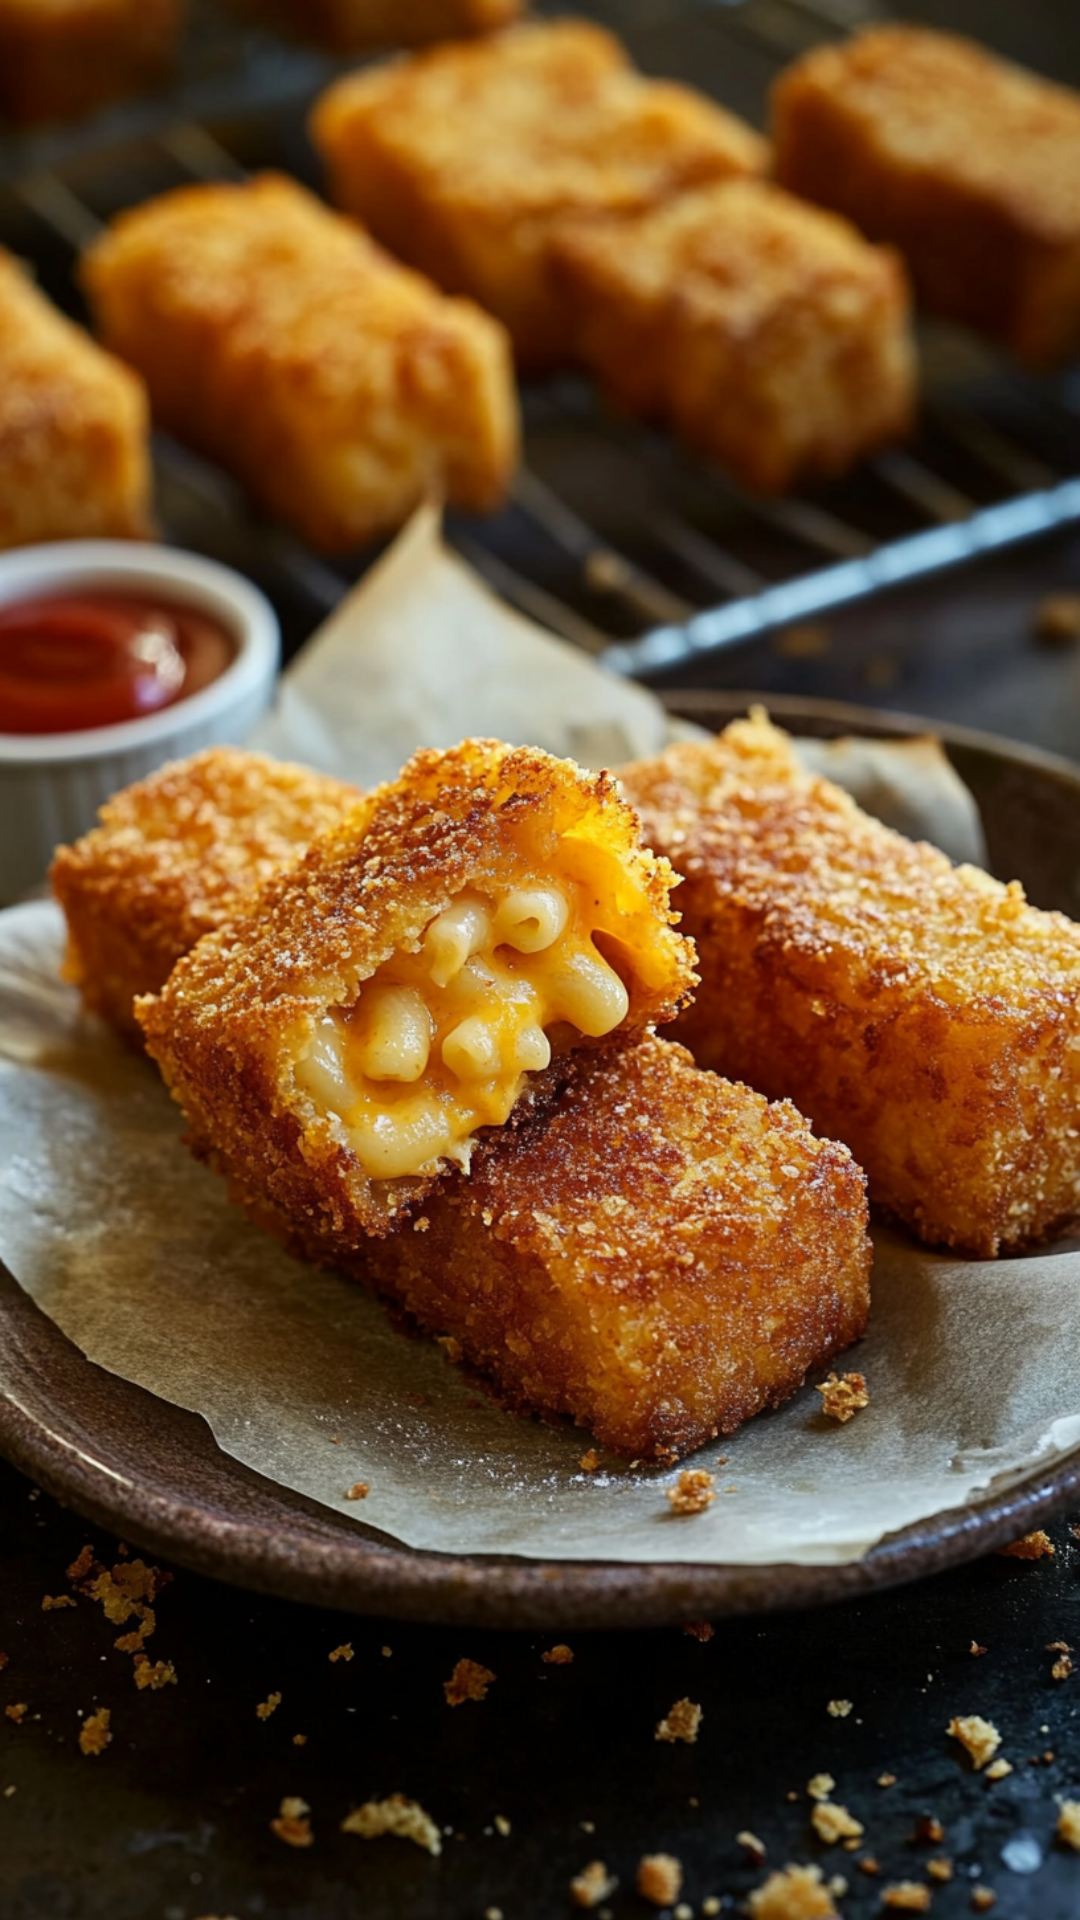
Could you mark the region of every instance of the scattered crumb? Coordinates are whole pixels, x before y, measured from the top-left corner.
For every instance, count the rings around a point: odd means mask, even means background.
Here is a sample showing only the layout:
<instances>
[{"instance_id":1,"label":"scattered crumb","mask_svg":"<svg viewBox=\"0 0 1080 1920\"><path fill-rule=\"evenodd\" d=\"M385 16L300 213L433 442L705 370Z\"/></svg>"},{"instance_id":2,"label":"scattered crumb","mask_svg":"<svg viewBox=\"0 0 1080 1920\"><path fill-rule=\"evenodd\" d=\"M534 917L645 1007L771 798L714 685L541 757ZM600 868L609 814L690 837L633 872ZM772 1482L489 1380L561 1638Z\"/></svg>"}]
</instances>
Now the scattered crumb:
<instances>
[{"instance_id":1,"label":"scattered crumb","mask_svg":"<svg viewBox=\"0 0 1080 1920\"><path fill-rule=\"evenodd\" d=\"M46 1611L64 1608L74 1608L77 1603L71 1596L65 1595L54 1596L44 1595L42 1601L42 1610Z\"/></svg>"},{"instance_id":2,"label":"scattered crumb","mask_svg":"<svg viewBox=\"0 0 1080 1920\"><path fill-rule=\"evenodd\" d=\"M336 1663L340 1661L351 1661L354 1657L354 1650L351 1643L343 1643L329 1653L329 1663Z\"/></svg>"},{"instance_id":3,"label":"scattered crumb","mask_svg":"<svg viewBox=\"0 0 1080 1920\"><path fill-rule=\"evenodd\" d=\"M308 1735L301 1733L296 1733L292 1738L292 1743L296 1746L302 1746L307 1744Z\"/></svg>"},{"instance_id":4,"label":"scattered crumb","mask_svg":"<svg viewBox=\"0 0 1080 1920\"><path fill-rule=\"evenodd\" d=\"M677 1515L692 1515L704 1511L716 1498L715 1479L711 1473L703 1469L686 1469L681 1472L675 1486L667 1491L667 1498Z\"/></svg>"},{"instance_id":5,"label":"scattered crumb","mask_svg":"<svg viewBox=\"0 0 1080 1920\"><path fill-rule=\"evenodd\" d=\"M807 1866L790 1865L781 1871L772 1873L764 1884L749 1894L748 1910L753 1920L837 1920L837 1912L819 1866L812 1864Z\"/></svg>"},{"instance_id":6,"label":"scattered crumb","mask_svg":"<svg viewBox=\"0 0 1080 1920\"><path fill-rule=\"evenodd\" d=\"M91 1545L85 1545L78 1556L66 1569L66 1578L76 1585L89 1576L95 1564L95 1557Z\"/></svg>"},{"instance_id":7,"label":"scattered crumb","mask_svg":"<svg viewBox=\"0 0 1080 1920\"><path fill-rule=\"evenodd\" d=\"M741 1846L748 1857L751 1864L757 1867L764 1865L767 1850L764 1843L752 1831L744 1829L738 1832L735 1836L737 1844Z\"/></svg>"},{"instance_id":8,"label":"scattered crumb","mask_svg":"<svg viewBox=\"0 0 1080 1920\"><path fill-rule=\"evenodd\" d=\"M84 1755L92 1756L102 1753L112 1739L110 1729L111 1711L103 1706L85 1718L79 1734L79 1746Z\"/></svg>"},{"instance_id":9,"label":"scattered crumb","mask_svg":"<svg viewBox=\"0 0 1080 1920\"><path fill-rule=\"evenodd\" d=\"M564 1665L572 1663L574 1659L573 1651L569 1646L563 1643L559 1643L543 1652L540 1659L546 1664Z\"/></svg>"},{"instance_id":10,"label":"scattered crumb","mask_svg":"<svg viewBox=\"0 0 1080 1920\"><path fill-rule=\"evenodd\" d=\"M380 1650L382 1658L391 1658L393 1654L392 1648L387 1645L383 1645Z\"/></svg>"},{"instance_id":11,"label":"scattered crumb","mask_svg":"<svg viewBox=\"0 0 1080 1920\"><path fill-rule=\"evenodd\" d=\"M507 1837L511 1831L511 1821L505 1816L497 1813L494 1817L494 1825L499 1834L503 1837Z\"/></svg>"},{"instance_id":12,"label":"scattered crumb","mask_svg":"<svg viewBox=\"0 0 1080 1920\"><path fill-rule=\"evenodd\" d=\"M1080 1852L1080 1801L1066 1800L1061 1803L1058 1819L1055 1830L1056 1837L1065 1844Z\"/></svg>"},{"instance_id":13,"label":"scattered crumb","mask_svg":"<svg viewBox=\"0 0 1080 1920\"><path fill-rule=\"evenodd\" d=\"M892 1910L900 1910L918 1913L924 1913L930 1910L932 1896L930 1888L923 1884L910 1881L902 1881L891 1885L882 1890L881 1905Z\"/></svg>"},{"instance_id":14,"label":"scattered crumb","mask_svg":"<svg viewBox=\"0 0 1080 1920\"><path fill-rule=\"evenodd\" d=\"M82 1583L82 1590L92 1599L100 1602L106 1617L112 1625L123 1626L134 1616L145 1624L146 1615L157 1595L173 1579L171 1575L138 1559L118 1562L111 1570L99 1568L91 1555L91 1574Z\"/></svg>"},{"instance_id":15,"label":"scattered crumb","mask_svg":"<svg viewBox=\"0 0 1080 1920\"><path fill-rule=\"evenodd\" d=\"M877 1783L879 1787L886 1788L896 1784L897 1776L890 1772L883 1772L877 1779Z\"/></svg>"},{"instance_id":16,"label":"scattered crumb","mask_svg":"<svg viewBox=\"0 0 1080 1920\"><path fill-rule=\"evenodd\" d=\"M589 1473L595 1472L600 1464L599 1456L595 1449L589 1449L579 1458L579 1470Z\"/></svg>"},{"instance_id":17,"label":"scattered crumb","mask_svg":"<svg viewBox=\"0 0 1080 1920\"><path fill-rule=\"evenodd\" d=\"M972 1891L970 1902L972 1910L976 1912L987 1912L996 1905L997 1895L993 1890L987 1887L977 1887Z\"/></svg>"},{"instance_id":18,"label":"scattered crumb","mask_svg":"<svg viewBox=\"0 0 1080 1920\"><path fill-rule=\"evenodd\" d=\"M827 1704L827 1711L833 1718L841 1718L846 1717L851 1713L853 1704L850 1700L842 1699L831 1699Z\"/></svg>"},{"instance_id":19,"label":"scattered crumb","mask_svg":"<svg viewBox=\"0 0 1080 1920\"><path fill-rule=\"evenodd\" d=\"M668 1713L657 1725L654 1736L657 1741L671 1743L679 1741L689 1744L695 1744L703 1715L702 1707L685 1697L673 1703Z\"/></svg>"},{"instance_id":20,"label":"scattered crumb","mask_svg":"<svg viewBox=\"0 0 1080 1920\"><path fill-rule=\"evenodd\" d=\"M811 1777L807 1784L806 1791L808 1796L815 1801L822 1801L827 1800L834 1789L836 1784L835 1779L829 1774L825 1772L820 1772Z\"/></svg>"},{"instance_id":21,"label":"scattered crumb","mask_svg":"<svg viewBox=\"0 0 1080 1920\"><path fill-rule=\"evenodd\" d=\"M842 1424L847 1423L855 1413L869 1405L869 1396L864 1375L858 1372L848 1372L839 1377L832 1371L825 1382L814 1389L822 1396L822 1414Z\"/></svg>"},{"instance_id":22,"label":"scattered crumb","mask_svg":"<svg viewBox=\"0 0 1080 1920\"><path fill-rule=\"evenodd\" d=\"M812 1808L811 1823L818 1837L827 1845L832 1845L843 1839L853 1839L857 1841L864 1833L864 1826L851 1815L844 1806L827 1801L823 1801Z\"/></svg>"},{"instance_id":23,"label":"scattered crumb","mask_svg":"<svg viewBox=\"0 0 1080 1920\"><path fill-rule=\"evenodd\" d=\"M370 1490L368 1483L357 1481L345 1492L344 1497L347 1501L358 1501L367 1497Z\"/></svg>"},{"instance_id":24,"label":"scattered crumb","mask_svg":"<svg viewBox=\"0 0 1080 1920\"><path fill-rule=\"evenodd\" d=\"M10 1798L14 1796L17 1790L16 1786L14 1784L10 1784L3 1789L3 1798Z\"/></svg>"},{"instance_id":25,"label":"scattered crumb","mask_svg":"<svg viewBox=\"0 0 1080 1920\"><path fill-rule=\"evenodd\" d=\"M1048 645L1067 645L1080 639L1080 594L1061 592L1047 595L1037 605L1033 624L1036 637Z\"/></svg>"},{"instance_id":26,"label":"scattered crumb","mask_svg":"<svg viewBox=\"0 0 1080 1920\"><path fill-rule=\"evenodd\" d=\"M880 1871L880 1866L875 1856L868 1854L862 1857L857 1864L862 1872L869 1876L876 1876Z\"/></svg>"},{"instance_id":27,"label":"scattered crumb","mask_svg":"<svg viewBox=\"0 0 1080 1920\"><path fill-rule=\"evenodd\" d=\"M281 1692L271 1692L265 1701L257 1705L255 1710L258 1717L265 1721L274 1713L281 1702L282 1696Z\"/></svg>"},{"instance_id":28,"label":"scattered crumb","mask_svg":"<svg viewBox=\"0 0 1080 1920\"><path fill-rule=\"evenodd\" d=\"M438 1827L418 1802L396 1792L381 1800L370 1800L348 1814L341 1824L341 1831L367 1838L380 1837L387 1834L409 1840L436 1856L441 1853L442 1843Z\"/></svg>"},{"instance_id":29,"label":"scattered crumb","mask_svg":"<svg viewBox=\"0 0 1080 1920\"><path fill-rule=\"evenodd\" d=\"M694 1638L702 1643L708 1643L715 1635L715 1628L707 1621L702 1620L688 1623L683 1627L683 1634Z\"/></svg>"},{"instance_id":30,"label":"scattered crumb","mask_svg":"<svg viewBox=\"0 0 1080 1920\"><path fill-rule=\"evenodd\" d=\"M144 1653L136 1656L134 1663L134 1675L136 1686L141 1690L159 1690L169 1684L178 1684L176 1671L172 1662L160 1660L152 1664ZM275 1704L280 1700L280 1695L271 1696ZM263 1708L256 1709L264 1718ZM272 1710L267 1702L268 1710Z\"/></svg>"},{"instance_id":31,"label":"scattered crumb","mask_svg":"<svg viewBox=\"0 0 1080 1920\"><path fill-rule=\"evenodd\" d=\"M587 1864L569 1883L570 1896L573 1903L582 1908L594 1908L614 1892L618 1884L617 1879L609 1874L603 1862L596 1860Z\"/></svg>"},{"instance_id":32,"label":"scattered crumb","mask_svg":"<svg viewBox=\"0 0 1080 1920\"><path fill-rule=\"evenodd\" d=\"M708 1896L702 1903L701 1913L706 1916L710 1920L721 1912L721 1900L716 1896Z\"/></svg>"},{"instance_id":33,"label":"scattered crumb","mask_svg":"<svg viewBox=\"0 0 1080 1920\"><path fill-rule=\"evenodd\" d=\"M985 1766L1000 1745L1001 1737L995 1726L978 1715L962 1717L953 1717L945 1731L963 1745L970 1755L976 1770Z\"/></svg>"},{"instance_id":34,"label":"scattered crumb","mask_svg":"<svg viewBox=\"0 0 1080 1920\"><path fill-rule=\"evenodd\" d=\"M489 1687L496 1679L496 1675L490 1670L478 1663L468 1659L462 1659L457 1662L450 1678L444 1684L444 1694L449 1705L456 1706L467 1701L481 1701L486 1697Z\"/></svg>"},{"instance_id":35,"label":"scattered crumb","mask_svg":"<svg viewBox=\"0 0 1080 1920\"><path fill-rule=\"evenodd\" d=\"M1012 1773L1013 1769L1012 1764L1002 1756L993 1761L991 1765L986 1768L985 1775L986 1780L995 1781L1001 1779Z\"/></svg>"},{"instance_id":36,"label":"scattered crumb","mask_svg":"<svg viewBox=\"0 0 1080 1920\"><path fill-rule=\"evenodd\" d=\"M138 1653L155 1629L156 1621L152 1608L140 1607L142 1622L139 1628L117 1638L114 1644L116 1650L126 1653Z\"/></svg>"},{"instance_id":37,"label":"scattered crumb","mask_svg":"<svg viewBox=\"0 0 1080 1920\"><path fill-rule=\"evenodd\" d=\"M639 1863L636 1880L637 1891L642 1897L658 1907L673 1905L681 1892L683 1873L681 1862L674 1856L663 1853L643 1856Z\"/></svg>"},{"instance_id":38,"label":"scattered crumb","mask_svg":"<svg viewBox=\"0 0 1080 1920\"><path fill-rule=\"evenodd\" d=\"M271 1831L286 1844L295 1848L305 1848L313 1845L314 1837L309 1820L310 1808L304 1800L295 1796L287 1796L281 1800L278 1816L270 1822Z\"/></svg>"},{"instance_id":39,"label":"scattered crumb","mask_svg":"<svg viewBox=\"0 0 1080 1920\"><path fill-rule=\"evenodd\" d=\"M694 1912L692 1906L685 1902L680 1902L674 1907L673 1914L673 1920L694 1920Z\"/></svg>"},{"instance_id":40,"label":"scattered crumb","mask_svg":"<svg viewBox=\"0 0 1080 1920\"><path fill-rule=\"evenodd\" d=\"M985 1655L988 1650L986 1646L982 1645L976 1641L972 1640L969 1651L973 1657L979 1657Z\"/></svg>"},{"instance_id":41,"label":"scattered crumb","mask_svg":"<svg viewBox=\"0 0 1080 1920\"><path fill-rule=\"evenodd\" d=\"M1044 1530L1039 1529L1029 1533L1010 1545L998 1550L998 1554L1005 1557L1013 1557L1024 1560L1034 1560L1054 1555L1055 1548Z\"/></svg>"},{"instance_id":42,"label":"scattered crumb","mask_svg":"<svg viewBox=\"0 0 1080 1920\"><path fill-rule=\"evenodd\" d=\"M5 1706L5 1714L7 1718L16 1724L21 1724L28 1710L28 1703L14 1703Z\"/></svg>"},{"instance_id":43,"label":"scattered crumb","mask_svg":"<svg viewBox=\"0 0 1080 1920\"><path fill-rule=\"evenodd\" d=\"M916 1844L925 1843L940 1844L944 1837L944 1829L941 1823L935 1816L924 1816L917 1822L913 1838Z\"/></svg>"},{"instance_id":44,"label":"scattered crumb","mask_svg":"<svg viewBox=\"0 0 1080 1920\"><path fill-rule=\"evenodd\" d=\"M943 1856L927 1860L926 1871L931 1878L942 1883L951 1881L954 1871L952 1862L949 1858Z\"/></svg>"},{"instance_id":45,"label":"scattered crumb","mask_svg":"<svg viewBox=\"0 0 1080 1920\"><path fill-rule=\"evenodd\" d=\"M1069 1677L1074 1670L1074 1664L1068 1652L1061 1654L1051 1667L1051 1677L1056 1681L1062 1681Z\"/></svg>"},{"instance_id":46,"label":"scattered crumb","mask_svg":"<svg viewBox=\"0 0 1080 1920\"><path fill-rule=\"evenodd\" d=\"M484 1916L484 1920L505 1920L501 1908L492 1906L485 1909Z\"/></svg>"}]
</instances>

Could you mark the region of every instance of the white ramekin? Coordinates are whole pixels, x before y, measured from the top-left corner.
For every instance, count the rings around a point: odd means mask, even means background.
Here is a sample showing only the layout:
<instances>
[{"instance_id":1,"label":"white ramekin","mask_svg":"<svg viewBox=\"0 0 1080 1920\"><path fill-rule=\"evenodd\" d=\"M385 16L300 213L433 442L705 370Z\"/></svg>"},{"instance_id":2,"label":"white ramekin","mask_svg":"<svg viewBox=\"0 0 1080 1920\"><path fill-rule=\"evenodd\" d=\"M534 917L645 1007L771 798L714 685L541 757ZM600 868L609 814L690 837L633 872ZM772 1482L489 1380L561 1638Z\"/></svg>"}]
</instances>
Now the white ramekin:
<instances>
[{"instance_id":1,"label":"white ramekin","mask_svg":"<svg viewBox=\"0 0 1080 1920\"><path fill-rule=\"evenodd\" d=\"M98 807L111 794L171 759L217 743L242 744L271 700L281 650L277 616L262 592L231 569L197 555L162 546L121 541L88 540L47 544L0 553L0 607L45 593L77 592L82 589L147 590L195 607L220 621L236 642L236 657L223 674L202 691L150 715L106 727L46 735L0 733L0 904L10 902L42 880L56 845L76 837L93 825Z\"/></svg>"}]
</instances>

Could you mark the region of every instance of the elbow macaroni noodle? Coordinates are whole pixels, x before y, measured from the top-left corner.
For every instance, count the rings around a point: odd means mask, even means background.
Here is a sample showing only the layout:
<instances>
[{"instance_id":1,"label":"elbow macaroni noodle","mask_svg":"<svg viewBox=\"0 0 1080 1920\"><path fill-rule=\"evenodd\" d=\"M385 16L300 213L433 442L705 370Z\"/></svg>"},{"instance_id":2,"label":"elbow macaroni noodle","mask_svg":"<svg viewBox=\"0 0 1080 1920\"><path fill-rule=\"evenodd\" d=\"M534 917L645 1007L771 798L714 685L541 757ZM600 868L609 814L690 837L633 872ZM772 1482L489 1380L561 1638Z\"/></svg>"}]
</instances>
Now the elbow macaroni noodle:
<instances>
[{"instance_id":1,"label":"elbow macaroni noodle","mask_svg":"<svg viewBox=\"0 0 1080 1920\"><path fill-rule=\"evenodd\" d=\"M337 1117L365 1172L373 1179L393 1179L430 1171L441 1158L467 1166L476 1129L505 1123L530 1074L544 1069L552 1056L550 1032L566 1024L595 1039L619 1027L629 1011L629 995L621 977L594 945L586 886L570 880L568 893L551 885L515 888L496 902L468 889L429 924L415 953L397 953L364 984L354 1005L325 1013L296 1069L297 1083L323 1113Z\"/></svg>"}]
</instances>

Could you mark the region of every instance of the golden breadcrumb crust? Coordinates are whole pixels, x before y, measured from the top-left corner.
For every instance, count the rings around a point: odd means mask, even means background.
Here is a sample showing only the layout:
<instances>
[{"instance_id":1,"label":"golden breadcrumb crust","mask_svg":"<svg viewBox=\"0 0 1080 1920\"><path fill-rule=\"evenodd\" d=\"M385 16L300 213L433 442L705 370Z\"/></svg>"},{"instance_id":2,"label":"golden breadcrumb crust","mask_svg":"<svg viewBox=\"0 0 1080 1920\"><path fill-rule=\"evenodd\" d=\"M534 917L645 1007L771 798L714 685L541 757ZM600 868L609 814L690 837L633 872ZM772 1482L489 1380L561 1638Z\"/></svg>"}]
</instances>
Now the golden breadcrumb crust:
<instances>
[{"instance_id":1,"label":"golden breadcrumb crust","mask_svg":"<svg viewBox=\"0 0 1080 1920\"><path fill-rule=\"evenodd\" d=\"M864 1179L846 1148L816 1138L796 1110L697 1070L685 1049L653 1036L609 1054L591 1055L552 1111L528 1115L477 1150L470 1175L424 1202L424 1231L404 1230L356 1250L347 1268L453 1344L451 1352L494 1379L509 1404L569 1415L606 1446L633 1457L673 1459L793 1394L807 1373L862 1335L867 1315L870 1261Z\"/></svg>"},{"instance_id":2,"label":"golden breadcrumb crust","mask_svg":"<svg viewBox=\"0 0 1080 1920\"><path fill-rule=\"evenodd\" d=\"M277 0L268 10L284 18L305 35L320 38L341 52L356 52L380 46L403 46L491 31L507 25L522 13L525 0Z\"/></svg>"},{"instance_id":3,"label":"golden breadcrumb crust","mask_svg":"<svg viewBox=\"0 0 1080 1920\"><path fill-rule=\"evenodd\" d=\"M550 236L566 214L613 215L637 211L698 182L765 170L767 146L750 128L689 88L640 76L615 37L587 21L565 19L519 25L489 39L435 49L336 81L317 103L311 124L337 203L366 222L379 238L450 291L470 294L509 327L520 364L536 369L565 360L571 345L562 295L549 276Z\"/></svg>"},{"instance_id":4,"label":"golden breadcrumb crust","mask_svg":"<svg viewBox=\"0 0 1080 1920\"><path fill-rule=\"evenodd\" d=\"M643 816L647 840L681 872L683 924L698 944L702 988L677 1030L700 1062L796 1103L824 1133L844 1139L868 1173L871 1197L924 1238L982 1256L1041 1239L1080 1213L1080 930L1063 915L1031 909L1017 883L1007 886L881 826L831 783L802 772L786 736L759 720L735 723L713 743L675 747L624 772L624 788Z\"/></svg>"},{"instance_id":5,"label":"golden breadcrumb crust","mask_svg":"<svg viewBox=\"0 0 1080 1920\"><path fill-rule=\"evenodd\" d=\"M0 0L0 113L20 123L73 117L109 100L137 90L159 79L173 57L182 19L182 0L45 0Z\"/></svg>"},{"instance_id":6,"label":"golden breadcrumb crust","mask_svg":"<svg viewBox=\"0 0 1080 1920\"><path fill-rule=\"evenodd\" d=\"M393 260L363 232L285 177L265 173L244 184L194 186L171 192L120 216L83 258L82 279L104 339L144 374L159 421L236 473L259 502L323 550L345 549L398 526L427 494L441 491L462 507L487 510L501 502L517 459L518 420L508 341L500 324L467 302L447 300L428 282Z\"/></svg>"},{"instance_id":7,"label":"golden breadcrumb crust","mask_svg":"<svg viewBox=\"0 0 1080 1920\"><path fill-rule=\"evenodd\" d=\"M805 474L839 474L869 450L910 430L915 376L904 270L896 254L867 244L847 222L815 210L765 181L738 180L708 185L617 223L580 223L555 240L554 261L572 307L577 352L618 406L674 426L688 442L725 464L746 486L767 491L783 489Z\"/></svg>"},{"instance_id":8,"label":"golden breadcrumb crust","mask_svg":"<svg viewBox=\"0 0 1080 1920\"><path fill-rule=\"evenodd\" d=\"M372 1181L349 1146L343 1124L298 1088L294 1069L327 1009L352 1005L362 983L395 953L417 951L426 926L468 887L497 898L521 883L522 867L558 882L563 835L602 845L615 885L633 890L624 956L630 1005L619 1035L638 1033L653 1020L672 1018L694 984L693 949L674 929L668 898L672 870L641 847L637 820L608 774L591 776L534 748L511 749L495 741L468 741L450 751L418 751L398 779L357 804L340 825L317 839L301 861L270 880L222 929L206 936L174 970L159 997L141 1000L135 1008L150 1050L193 1126L196 1143L231 1178L236 1196L260 1215L278 1208L299 1234L311 1230L346 1259L363 1233L387 1233L398 1210L431 1190L436 1174ZM570 1068L558 1057L536 1086L554 1087Z\"/></svg>"},{"instance_id":9,"label":"golden breadcrumb crust","mask_svg":"<svg viewBox=\"0 0 1080 1920\"><path fill-rule=\"evenodd\" d=\"M907 256L921 300L930 308L989 332L1035 363L1060 360L1080 342L1080 95L1005 62L970 41L912 26L883 25L805 55L782 75L772 94L777 177L794 191L848 215L872 238L893 242Z\"/></svg>"},{"instance_id":10,"label":"golden breadcrumb crust","mask_svg":"<svg viewBox=\"0 0 1080 1920\"><path fill-rule=\"evenodd\" d=\"M139 537L149 532L150 475L146 394L141 381L53 307L11 256L0 249L0 549L55 539L102 536Z\"/></svg>"},{"instance_id":11,"label":"golden breadcrumb crust","mask_svg":"<svg viewBox=\"0 0 1080 1920\"><path fill-rule=\"evenodd\" d=\"M357 789L306 769L235 748L217 747L171 764L115 796L100 809L98 825L73 845L58 848L49 875L69 928L65 976L79 986L84 1004L141 1046L143 1035L132 1010L135 997L162 989L175 964L204 934L226 923L245 897L303 851L318 834L337 824L360 795Z\"/></svg>"}]
</instances>

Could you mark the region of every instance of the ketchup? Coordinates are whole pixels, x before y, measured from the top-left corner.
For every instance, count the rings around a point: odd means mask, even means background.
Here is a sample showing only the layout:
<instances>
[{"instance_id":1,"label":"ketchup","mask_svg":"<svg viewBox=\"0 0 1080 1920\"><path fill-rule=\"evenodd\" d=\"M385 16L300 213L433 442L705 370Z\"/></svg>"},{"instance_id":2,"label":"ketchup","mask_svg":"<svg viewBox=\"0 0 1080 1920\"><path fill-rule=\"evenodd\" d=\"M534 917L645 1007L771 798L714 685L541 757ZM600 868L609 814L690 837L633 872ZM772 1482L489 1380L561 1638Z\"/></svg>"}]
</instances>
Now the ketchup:
<instances>
[{"instance_id":1,"label":"ketchup","mask_svg":"<svg viewBox=\"0 0 1080 1920\"><path fill-rule=\"evenodd\" d=\"M29 734L65 733L109 725L146 716L200 691L223 673L235 657L235 644L224 626L194 607L136 593L89 590L75 594L40 596L0 608L0 733Z\"/></svg>"}]
</instances>

